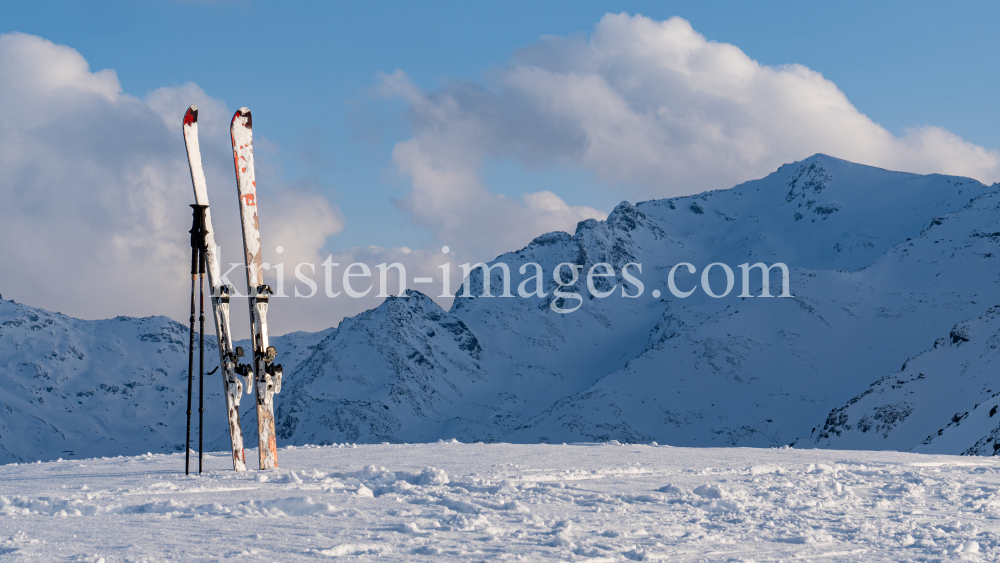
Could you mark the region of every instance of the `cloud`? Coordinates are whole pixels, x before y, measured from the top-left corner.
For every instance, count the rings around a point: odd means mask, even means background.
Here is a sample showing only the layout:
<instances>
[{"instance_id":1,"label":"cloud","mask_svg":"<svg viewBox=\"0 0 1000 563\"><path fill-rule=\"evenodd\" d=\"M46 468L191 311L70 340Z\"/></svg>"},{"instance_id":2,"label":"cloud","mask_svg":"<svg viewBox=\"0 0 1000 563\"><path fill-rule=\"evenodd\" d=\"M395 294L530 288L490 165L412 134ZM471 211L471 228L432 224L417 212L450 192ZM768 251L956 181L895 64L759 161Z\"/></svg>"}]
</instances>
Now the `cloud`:
<instances>
[{"instance_id":1,"label":"cloud","mask_svg":"<svg viewBox=\"0 0 1000 563\"><path fill-rule=\"evenodd\" d=\"M239 293L246 293L242 241L229 135L231 109L193 83L156 89L142 99L123 93L114 70L91 71L86 60L76 51L35 36L15 33L0 36L0 170L0 241L0 291L3 297L85 318L105 318L117 315L147 316L165 314L185 324L188 316L190 203L194 200L180 125L185 109L193 103L199 106L199 131L216 239L222 250L223 272L235 263L227 278ZM405 265L407 277L434 277L438 283L418 288L435 297L440 293L441 273L436 266L455 259L438 250L370 247L350 248L330 256L339 266L332 271L331 288L341 296L325 298L324 245L346 225L339 209L307 180L284 183L276 146L260 133L267 130L262 120L256 120L255 150L264 259L272 265L264 278L288 297L276 299L269 313L269 325L274 335L294 330L320 330L381 303L377 264L399 262ZM354 300L343 294L342 274L347 265L359 261L370 265L373 275L370 280L354 279L355 288L374 287L366 297ZM245 307L231 307L234 334L246 338L249 324ZM295 298L310 292L309 286L296 278L295 266L311 263L299 272L317 284L318 294L311 299ZM399 291L395 269L389 272L388 294ZM554 205L542 198L532 206L551 213ZM284 274L280 285L276 277L280 265ZM452 271L452 287L461 283Z\"/></svg>"},{"instance_id":2,"label":"cloud","mask_svg":"<svg viewBox=\"0 0 1000 563\"><path fill-rule=\"evenodd\" d=\"M458 250L461 255L475 256L477 260L488 260L501 253L524 246L536 236L552 230L573 231L578 222L590 218L604 219L608 213L587 206L569 205L554 193L547 191L522 194L520 200L489 192L478 177L484 160L491 152L479 137L494 135L489 123L476 113L467 113L451 95L428 96L418 90L401 71L383 78L382 95L403 97L410 105L418 132L414 138L395 144L392 158L400 171L412 179L412 192L397 203L416 223L429 229L437 240Z\"/></svg>"},{"instance_id":3,"label":"cloud","mask_svg":"<svg viewBox=\"0 0 1000 563\"><path fill-rule=\"evenodd\" d=\"M0 287L3 297L85 318L166 314L183 321L187 319L190 211L193 195L181 130L183 112L192 102L200 106L201 141L217 239L223 247L223 258L242 260L241 242L228 126L233 111L192 84L155 90L142 99L123 93L114 70L91 71L86 60L75 50L32 35L15 33L0 35L0 205ZM261 188L266 243L285 246L286 255L298 260L315 260L327 237L342 230L344 223L336 206L304 186L281 184L266 172L260 176L273 179ZM274 326L278 332L295 328L295 320L287 318ZM237 288L243 287L242 274L232 281ZM245 325L236 309L234 325Z\"/></svg>"},{"instance_id":4,"label":"cloud","mask_svg":"<svg viewBox=\"0 0 1000 563\"><path fill-rule=\"evenodd\" d=\"M540 214L531 197L515 203L489 193L480 176L489 159L511 159L530 169L542 166L570 166L591 172L616 194L632 199L666 197L726 188L769 173L781 165L820 152L860 163L904 171L966 175L988 182L1000 179L1000 153L976 146L941 128L927 125L895 136L856 109L834 83L802 65L765 66L750 58L736 46L707 40L679 16L660 22L639 15L607 14L599 21L590 37L546 37L514 54L510 65L495 72L487 83L455 82L428 94L420 91L399 71L383 79L382 93L401 97L408 103L414 136L396 146L394 158L399 170L411 178L414 192L400 204L418 221L445 233L473 231L475 219L455 215L456 208L481 202L509 222L525 216L530 226L565 225L594 211L555 202L550 215Z\"/></svg>"}]
</instances>

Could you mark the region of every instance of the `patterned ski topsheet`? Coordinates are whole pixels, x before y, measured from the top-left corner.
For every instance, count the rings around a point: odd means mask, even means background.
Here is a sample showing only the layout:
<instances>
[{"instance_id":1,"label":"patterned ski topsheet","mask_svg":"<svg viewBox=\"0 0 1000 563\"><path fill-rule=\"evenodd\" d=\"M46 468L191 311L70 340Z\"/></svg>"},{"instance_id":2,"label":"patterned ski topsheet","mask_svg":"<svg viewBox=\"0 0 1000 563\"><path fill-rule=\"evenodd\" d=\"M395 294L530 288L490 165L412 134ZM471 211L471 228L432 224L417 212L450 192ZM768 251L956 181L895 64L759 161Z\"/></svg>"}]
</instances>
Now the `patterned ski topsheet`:
<instances>
[{"instance_id":1,"label":"patterned ski topsheet","mask_svg":"<svg viewBox=\"0 0 1000 563\"><path fill-rule=\"evenodd\" d=\"M278 467L273 405L268 392L270 377L265 374L264 353L268 345L266 317L267 305L267 294L258 297L257 288L263 284L263 271L257 206L252 144L252 120L250 110L244 106L234 114L231 124L231 136L241 214L250 306L252 339L254 348L253 365L256 386L257 420L259 447L259 466L262 470Z\"/></svg>"},{"instance_id":2,"label":"patterned ski topsheet","mask_svg":"<svg viewBox=\"0 0 1000 563\"><path fill-rule=\"evenodd\" d=\"M253 161L252 138L252 120L249 108L239 108L232 119L231 128L232 144L236 171L240 210L242 217L243 238L246 257L248 286L252 293L263 283L262 262L256 196L256 190Z\"/></svg>"},{"instance_id":3,"label":"patterned ski topsheet","mask_svg":"<svg viewBox=\"0 0 1000 563\"><path fill-rule=\"evenodd\" d=\"M212 304L221 365L226 365L225 360L233 351L228 313L228 304L223 305L219 300L221 285L219 259L209 209L206 209L207 245L206 259L209 285L212 289ZM192 105L186 112L182 126L196 200L197 204L208 206L207 186L202 165L198 133L198 108ZM243 472L246 468L245 457L238 408L240 391L238 387L234 390L235 398L231 395L228 380L237 381L235 373L223 372L224 394L227 405L234 470Z\"/></svg>"},{"instance_id":4,"label":"patterned ski topsheet","mask_svg":"<svg viewBox=\"0 0 1000 563\"><path fill-rule=\"evenodd\" d=\"M192 106L185 112L183 130L188 156L196 202L200 205L209 205L206 182L202 164L198 134L198 111L196 106ZM209 283L213 290L212 294L217 296L221 274L220 267L213 230L211 226L211 208L206 210L206 224L208 228L207 241L208 245L207 258Z\"/></svg>"}]
</instances>

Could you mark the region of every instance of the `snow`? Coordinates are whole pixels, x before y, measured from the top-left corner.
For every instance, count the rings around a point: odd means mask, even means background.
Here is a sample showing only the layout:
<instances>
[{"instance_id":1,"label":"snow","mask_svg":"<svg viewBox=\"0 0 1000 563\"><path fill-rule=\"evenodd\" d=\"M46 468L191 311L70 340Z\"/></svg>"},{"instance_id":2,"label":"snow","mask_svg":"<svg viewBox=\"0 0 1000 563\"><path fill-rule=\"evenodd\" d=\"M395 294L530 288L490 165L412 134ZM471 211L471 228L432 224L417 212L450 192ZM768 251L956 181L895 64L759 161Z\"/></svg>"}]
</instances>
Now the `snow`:
<instances>
[{"instance_id":1,"label":"snow","mask_svg":"<svg viewBox=\"0 0 1000 563\"><path fill-rule=\"evenodd\" d=\"M226 451L209 455L205 474L184 476L182 453L0 465L0 560L147 561L217 559L312 561L336 558L397 561L542 560L602 561L669 560L769 561L796 558L830 561L915 561L956 556L969 561L995 560L1000 553L1000 463L996 459L863 451L727 448L678 448L666 446L591 444L554 445L470 444L444 442L418 445L346 445L287 447L278 453L284 467L266 472L233 473Z\"/></svg>"}]
</instances>

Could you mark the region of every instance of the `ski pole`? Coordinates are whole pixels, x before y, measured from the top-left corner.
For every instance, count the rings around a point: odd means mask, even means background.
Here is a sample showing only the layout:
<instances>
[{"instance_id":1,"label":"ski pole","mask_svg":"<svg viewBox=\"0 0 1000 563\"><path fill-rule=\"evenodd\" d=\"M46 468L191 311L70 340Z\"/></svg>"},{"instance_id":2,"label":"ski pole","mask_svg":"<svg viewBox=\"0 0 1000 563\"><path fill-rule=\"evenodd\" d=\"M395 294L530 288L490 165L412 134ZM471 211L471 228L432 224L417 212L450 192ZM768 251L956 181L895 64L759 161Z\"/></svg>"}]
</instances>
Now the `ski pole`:
<instances>
[{"instance_id":1,"label":"ski pole","mask_svg":"<svg viewBox=\"0 0 1000 563\"><path fill-rule=\"evenodd\" d=\"M202 473L203 443L203 414L204 410L203 405L204 379L204 331L205 327L204 304L204 299L205 267L206 258L204 250L199 251L200 258L199 262L200 276L199 288L200 292L200 321L199 336L200 340L199 355L199 459L198 464L199 470L199 474Z\"/></svg>"},{"instance_id":2,"label":"ski pole","mask_svg":"<svg viewBox=\"0 0 1000 563\"><path fill-rule=\"evenodd\" d=\"M198 468L199 474L202 473L203 451L203 387L204 359L204 287L207 243L206 236L206 205L192 205L194 212L194 224L192 230L192 248L197 254L197 264L193 264L193 273L200 278L199 287L200 298L199 357L199 437ZM193 347L193 313L192 316L192 332L191 341Z\"/></svg>"},{"instance_id":3,"label":"ski pole","mask_svg":"<svg viewBox=\"0 0 1000 563\"><path fill-rule=\"evenodd\" d=\"M194 215L191 233L192 260L191 271L190 319L189 324L189 354L188 381L186 437L185 452L185 474L189 475L190 461L190 436L192 407L194 346L195 312L195 294L198 271L198 262L199 250L197 236L199 229L199 211L196 205L192 205Z\"/></svg>"}]
</instances>

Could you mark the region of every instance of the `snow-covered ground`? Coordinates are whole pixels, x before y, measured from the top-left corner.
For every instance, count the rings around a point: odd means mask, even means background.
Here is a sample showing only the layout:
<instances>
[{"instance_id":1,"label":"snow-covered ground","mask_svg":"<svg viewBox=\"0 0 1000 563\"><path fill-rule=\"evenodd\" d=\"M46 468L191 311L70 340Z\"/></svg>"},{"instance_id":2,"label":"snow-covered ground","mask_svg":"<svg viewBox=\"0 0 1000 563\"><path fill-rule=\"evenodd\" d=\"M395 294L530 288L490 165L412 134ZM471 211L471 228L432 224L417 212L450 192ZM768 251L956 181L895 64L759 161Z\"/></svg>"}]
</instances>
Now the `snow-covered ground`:
<instances>
[{"instance_id":1,"label":"snow-covered ground","mask_svg":"<svg viewBox=\"0 0 1000 563\"><path fill-rule=\"evenodd\" d=\"M696 448L619 444L537 445L438 443L419 445L306 446L279 451L280 470L234 474L224 453L209 455L205 475L184 477L182 454L78 460L0 466L0 561L183 561L213 559L309 561L339 558L354 560L574 560L769 561L798 558L826 561L995 560L1000 553L1000 460L881 452L782 449Z\"/></svg>"}]
</instances>

